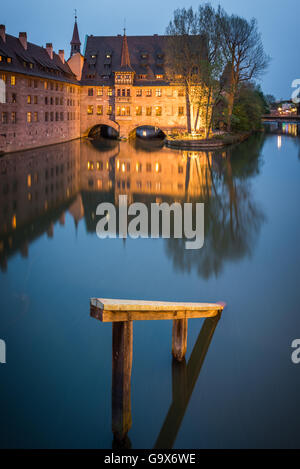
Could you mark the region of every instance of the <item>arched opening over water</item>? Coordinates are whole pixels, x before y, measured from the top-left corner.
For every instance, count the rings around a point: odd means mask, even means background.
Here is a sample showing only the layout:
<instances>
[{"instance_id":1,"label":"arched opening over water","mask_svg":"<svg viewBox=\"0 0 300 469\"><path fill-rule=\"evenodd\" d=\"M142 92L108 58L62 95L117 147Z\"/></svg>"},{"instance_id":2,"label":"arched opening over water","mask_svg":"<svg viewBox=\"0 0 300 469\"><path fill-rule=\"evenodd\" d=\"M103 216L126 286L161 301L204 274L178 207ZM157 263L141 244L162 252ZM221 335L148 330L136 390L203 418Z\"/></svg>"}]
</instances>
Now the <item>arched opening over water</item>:
<instances>
[{"instance_id":1,"label":"arched opening over water","mask_svg":"<svg viewBox=\"0 0 300 469\"><path fill-rule=\"evenodd\" d=\"M118 138L119 134L118 130L117 130L111 126L104 124L98 124L91 128L88 134L89 139L90 138L97 139L112 139L114 140Z\"/></svg>"},{"instance_id":2,"label":"arched opening over water","mask_svg":"<svg viewBox=\"0 0 300 469\"><path fill-rule=\"evenodd\" d=\"M166 136L164 132L159 128L154 126L146 125L142 126L140 126L135 128L131 133L131 136L134 136L142 140L155 140L160 141L164 140Z\"/></svg>"}]
</instances>

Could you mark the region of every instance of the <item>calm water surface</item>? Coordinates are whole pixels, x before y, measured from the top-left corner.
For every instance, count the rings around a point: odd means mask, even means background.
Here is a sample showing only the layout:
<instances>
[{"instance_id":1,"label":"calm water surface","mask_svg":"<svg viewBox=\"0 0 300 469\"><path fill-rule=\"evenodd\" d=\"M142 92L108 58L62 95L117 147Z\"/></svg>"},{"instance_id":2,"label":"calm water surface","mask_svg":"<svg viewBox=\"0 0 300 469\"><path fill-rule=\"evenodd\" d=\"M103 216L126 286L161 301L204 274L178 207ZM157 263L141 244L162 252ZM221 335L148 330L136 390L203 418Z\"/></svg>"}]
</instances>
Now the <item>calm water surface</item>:
<instances>
[{"instance_id":1,"label":"calm water surface","mask_svg":"<svg viewBox=\"0 0 300 469\"><path fill-rule=\"evenodd\" d=\"M217 325L196 319L189 320L187 358L179 368L172 364L171 349L172 321L146 321L133 323L133 361L131 390L132 426L123 445L135 448L151 448L156 445L178 448L275 447L299 447L299 404L300 366L291 362L291 342L300 336L299 240L300 160L300 142L296 125L274 125L269 126L267 133L252 137L249 141L225 152L193 154L161 148L156 144L134 144L105 141L96 145L78 141L2 157L0 161L0 338L6 341L8 363L0 365L0 447L109 448L116 447L111 430L112 326L97 321L89 316L89 298L95 296L100 297L179 301L225 301L228 305ZM185 251L184 240L146 239L122 239L99 240L95 233L97 204L103 201L115 202L120 194L127 194L130 201L154 202L158 201L205 202L205 245L200 251Z\"/></svg>"}]
</instances>

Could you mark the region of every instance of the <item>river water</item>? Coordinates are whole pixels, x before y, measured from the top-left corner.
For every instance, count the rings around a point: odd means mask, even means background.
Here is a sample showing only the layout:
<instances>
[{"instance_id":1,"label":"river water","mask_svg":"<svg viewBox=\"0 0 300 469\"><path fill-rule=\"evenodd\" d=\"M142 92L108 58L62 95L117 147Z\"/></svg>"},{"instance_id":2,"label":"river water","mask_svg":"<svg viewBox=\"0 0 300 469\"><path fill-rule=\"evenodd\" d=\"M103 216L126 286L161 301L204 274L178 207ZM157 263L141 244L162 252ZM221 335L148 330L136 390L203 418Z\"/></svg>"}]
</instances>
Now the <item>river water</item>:
<instances>
[{"instance_id":1,"label":"river water","mask_svg":"<svg viewBox=\"0 0 300 469\"><path fill-rule=\"evenodd\" d=\"M0 338L6 343L6 363L0 365L0 446L4 448L115 448L120 446L136 448L171 447L176 448L299 447L299 408L300 365L292 362L292 341L300 338L299 238L300 162L300 141L296 124L272 124L262 133L233 148L212 153L191 153L168 149L157 143L104 141L96 143L76 141L4 156L0 159ZM133 325L133 356L131 386L131 428L123 441L115 441L112 432L112 326L90 317L89 302L91 297L178 301L224 301L227 305L219 322L189 319L186 361L178 365L172 362L172 321L136 321ZM96 207L101 201L116 203L120 194L128 194L128 202L205 202L205 243L201 250L186 250L184 239L99 239L95 232L97 220Z\"/></svg>"}]
</instances>

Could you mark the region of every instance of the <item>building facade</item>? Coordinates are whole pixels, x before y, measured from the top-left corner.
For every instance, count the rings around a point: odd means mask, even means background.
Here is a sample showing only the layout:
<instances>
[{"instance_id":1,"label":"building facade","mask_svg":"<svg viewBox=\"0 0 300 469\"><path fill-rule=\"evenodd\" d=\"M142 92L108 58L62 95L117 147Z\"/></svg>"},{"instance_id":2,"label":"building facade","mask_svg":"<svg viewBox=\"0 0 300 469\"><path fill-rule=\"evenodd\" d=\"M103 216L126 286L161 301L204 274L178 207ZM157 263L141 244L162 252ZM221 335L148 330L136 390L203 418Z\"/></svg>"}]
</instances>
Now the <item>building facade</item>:
<instances>
[{"instance_id":1,"label":"building facade","mask_svg":"<svg viewBox=\"0 0 300 469\"><path fill-rule=\"evenodd\" d=\"M179 76L173 74L171 79L165 64L166 36L126 36L125 31L123 36L87 36L84 57L81 53L81 44L78 31L77 18L75 18L70 57L66 62L63 49L56 55L50 42L44 48L28 42L26 33L20 33L18 38L7 34L4 25L0 25L0 152L14 151L62 142L88 135L96 128L111 128L121 137L128 137L134 134L137 128L150 126L161 130L166 133L187 128L186 95Z\"/></svg>"}]
</instances>

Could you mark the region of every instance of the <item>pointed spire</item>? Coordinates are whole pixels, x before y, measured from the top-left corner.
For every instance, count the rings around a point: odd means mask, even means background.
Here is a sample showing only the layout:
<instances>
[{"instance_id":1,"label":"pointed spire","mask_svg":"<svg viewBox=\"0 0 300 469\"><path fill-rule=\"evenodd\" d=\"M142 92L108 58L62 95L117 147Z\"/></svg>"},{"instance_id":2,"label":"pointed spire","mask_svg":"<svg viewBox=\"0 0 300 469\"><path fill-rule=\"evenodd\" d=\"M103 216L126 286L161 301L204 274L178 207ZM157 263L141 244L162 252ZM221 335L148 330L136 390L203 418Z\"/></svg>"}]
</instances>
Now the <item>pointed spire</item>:
<instances>
[{"instance_id":1,"label":"pointed spire","mask_svg":"<svg viewBox=\"0 0 300 469\"><path fill-rule=\"evenodd\" d=\"M121 68L131 68L130 58L128 46L126 33L126 29L124 27L124 31L122 47L121 64Z\"/></svg>"},{"instance_id":2,"label":"pointed spire","mask_svg":"<svg viewBox=\"0 0 300 469\"><path fill-rule=\"evenodd\" d=\"M75 21L74 26L72 39L70 43L71 45L71 56L78 52L80 53L80 48L81 44L79 36L78 28L77 23L77 11L75 8Z\"/></svg>"}]
</instances>

